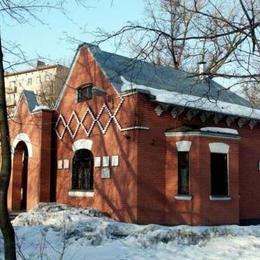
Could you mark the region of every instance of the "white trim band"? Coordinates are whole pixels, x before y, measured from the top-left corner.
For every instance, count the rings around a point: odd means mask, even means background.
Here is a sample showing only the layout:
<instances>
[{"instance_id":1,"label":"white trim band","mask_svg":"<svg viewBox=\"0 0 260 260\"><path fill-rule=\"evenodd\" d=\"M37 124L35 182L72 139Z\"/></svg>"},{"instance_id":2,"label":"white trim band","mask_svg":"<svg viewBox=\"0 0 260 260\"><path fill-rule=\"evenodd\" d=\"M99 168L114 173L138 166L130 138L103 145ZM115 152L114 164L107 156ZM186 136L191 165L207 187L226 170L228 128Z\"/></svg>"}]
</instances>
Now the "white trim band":
<instances>
[{"instance_id":1,"label":"white trim band","mask_svg":"<svg viewBox=\"0 0 260 260\"><path fill-rule=\"evenodd\" d=\"M209 198L211 201L227 201L231 200L231 197L227 196L214 196L210 195Z\"/></svg>"},{"instance_id":2,"label":"white trim band","mask_svg":"<svg viewBox=\"0 0 260 260\"><path fill-rule=\"evenodd\" d=\"M69 192L69 196L72 197L94 197L94 192L92 191L75 191L77 190L73 191L74 190L70 191Z\"/></svg>"},{"instance_id":3,"label":"white trim band","mask_svg":"<svg viewBox=\"0 0 260 260\"><path fill-rule=\"evenodd\" d=\"M177 200L183 200L188 201L192 200L192 196L190 195L176 195L174 198Z\"/></svg>"}]
</instances>

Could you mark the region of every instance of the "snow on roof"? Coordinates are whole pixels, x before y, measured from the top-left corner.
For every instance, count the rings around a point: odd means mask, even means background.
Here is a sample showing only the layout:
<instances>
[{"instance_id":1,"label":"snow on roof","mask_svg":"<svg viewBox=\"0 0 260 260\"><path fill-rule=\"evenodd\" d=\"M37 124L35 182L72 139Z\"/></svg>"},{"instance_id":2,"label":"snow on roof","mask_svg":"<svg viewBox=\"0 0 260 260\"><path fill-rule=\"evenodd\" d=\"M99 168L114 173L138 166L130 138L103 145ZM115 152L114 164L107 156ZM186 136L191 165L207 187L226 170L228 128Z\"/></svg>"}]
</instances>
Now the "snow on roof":
<instances>
[{"instance_id":1,"label":"snow on roof","mask_svg":"<svg viewBox=\"0 0 260 260\"><path fill-rule=\"evenodd\" d=\"M200 109L211 112L216 112L229 115L245 117L256 119L260 119L260 110L251 108L251 107L226 102L219 100L210 99L207 97L201 97L179 93L174 91L169 91L162 89L157 89L149 87L142 85L138 85L128 81L121 75L121 79L123 83L122 88L121 86L122 91L137 90L143 91L152 95L155 97L156 101L164 103L168 103L180 106L183 106L191 108Z\"/></svg>"},{"instance_id":2,"label":"snow on roof","mask_svg":"<svg viewBox=\"0 0 260 260\"><path fill-rule=\"evenodd\" d=\"M44 105L39 105L35 106L35 108L31 111L34 112L35 112L43 110L50 110L50 108L48 106Z\"/></svg>"},{"instance_id":3,"label":"snow on roof","mask_svg":"<svg viewBox=\"0 0 260 260\"><path fill-rule=\"evenodd\" d=\"M213 112L242 117L246 117L259 120L260 118L260 110L252 108L249 102L241 97L212 80L201 80L192 74L181 71L168 66L157 65L139 60L129 58L115 54L103 51L97 46L85 43L81 46L87 47L91 52L104 73L108 78L119 93L132 90L145 91L155 96L156 101L176 105Z\"/></svg>"},{"instance_id":4,"label":"snow on roof","mask_svg":"<svg viewBox=\"0 0 260 260\"><path fill-rule=\"evenodd\" d=\"M228 128L212 127L204 127L200 129L203 132L207 132L222 133L226 134L239 135L238 131L235 129Z\"/></svg>"}]
</instances>

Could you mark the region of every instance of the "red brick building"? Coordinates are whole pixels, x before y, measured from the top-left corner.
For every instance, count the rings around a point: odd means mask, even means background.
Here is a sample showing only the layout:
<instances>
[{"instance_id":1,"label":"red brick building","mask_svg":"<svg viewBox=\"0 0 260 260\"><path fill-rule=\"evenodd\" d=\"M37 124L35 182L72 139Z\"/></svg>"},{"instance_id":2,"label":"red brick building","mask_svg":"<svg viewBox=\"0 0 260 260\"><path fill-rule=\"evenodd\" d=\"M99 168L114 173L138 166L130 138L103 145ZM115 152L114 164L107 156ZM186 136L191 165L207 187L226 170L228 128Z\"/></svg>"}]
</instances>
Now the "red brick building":
<instances>
[{"instance_id":1,"label":"red brick building","mask_svg":"<svg viewBox=\"0 0 260 260\"><path fill-rule=\"evenodd\" d=\"M26 210L41 202L55 201L81 207L95 207L116 219L128 222L141 223L207 225L220 224L235 224L245 221L260 220L260 131L259 124L260 110L252 109L247 101L209 79L202 79L172 68L147 63L103 51L96 46L84 44L78 48L69 75L58 100L55 111L39 106L32 92L26 91L22 94L15 116L9 120L13 155L13 167L8 199L10 210Z\"/></svg>"}]
</instances>

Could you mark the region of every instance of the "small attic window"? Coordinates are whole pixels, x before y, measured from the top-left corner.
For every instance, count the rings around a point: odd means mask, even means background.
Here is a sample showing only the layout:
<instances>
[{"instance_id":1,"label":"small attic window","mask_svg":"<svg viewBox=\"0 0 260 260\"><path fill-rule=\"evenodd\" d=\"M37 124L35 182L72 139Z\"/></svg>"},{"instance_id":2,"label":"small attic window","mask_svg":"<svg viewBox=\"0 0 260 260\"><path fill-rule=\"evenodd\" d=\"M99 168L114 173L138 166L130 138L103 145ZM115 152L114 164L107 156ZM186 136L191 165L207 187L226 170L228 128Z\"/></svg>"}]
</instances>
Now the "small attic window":
<instances>
[{"instance_id":1,"label":"small attic window","mask_svg":"<svg viewBox=\"0 0 260 260\"><path fill-rule=\"evenodd\" d=\"M91 84L87 84L89 85L84 85L78 88L77 91L77 102L83 102L83 101L92 99L92 91L93 85Z\"/></svg>"}]
</instances>

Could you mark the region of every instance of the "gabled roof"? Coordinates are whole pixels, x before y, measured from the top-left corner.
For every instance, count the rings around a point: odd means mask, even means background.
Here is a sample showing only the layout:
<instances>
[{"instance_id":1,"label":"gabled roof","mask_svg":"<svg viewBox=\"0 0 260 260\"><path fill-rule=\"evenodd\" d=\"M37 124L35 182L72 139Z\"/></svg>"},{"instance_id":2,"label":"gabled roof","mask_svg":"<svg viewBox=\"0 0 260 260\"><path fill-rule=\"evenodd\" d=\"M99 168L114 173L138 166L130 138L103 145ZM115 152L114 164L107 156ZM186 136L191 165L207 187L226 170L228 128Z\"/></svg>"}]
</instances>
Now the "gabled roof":
<instances>
[{"instance_id":1,"label":"gabled roof","mask_svg":"<svg viewBox=\"0 0 260 260\"><path fill-rule=\"evenodd\" d=\"M131 91L135 91L149 94L154 96L154 101L161 103L174 105L223 114L260 120L260 110L252 108L249 102L235 93L225 88L213 80L201 80L195 75L179 70L174 69L173 67L158 65L135 59L133 59L101 50L98 46L86 43L79 46L79 49L83 47L88 48L105 75L119 93L123 94Z\"/></svg>"},{"instance_id":2,"label":"gabled roof","mask_svg":"<svg viewBox=\"0 0 260 260\"><path fill-rule=\"evenodd\" d=\"M143 86L160 90L173 91L182 94L190 95L228 102L240 105L250 106L249 102L237 95L235 93L224 88L213 80L206 81L198 79L198 77L180 70L177 70L169 66L158 65L135 59L129 58L115 54L103 51L97 46L89 44L85 44L90 50L98 63L104 71L109 79L119 92L123 92L126 91L124 82L131 82L134 87Z\"/></svg>"},{"instance_id":3,"label":"gabled roof","mask_svg":"<svg viewBox=\"0 0 260 260\"><path fill-rule=\"evenodd\" d=\"M14 114L11 115L11 117L15 117L17 115L19 107L23 97L25 97L26 103L27 101L28 108L31 113L33 112L34 108L38 106L38 104L35 93L32 91L27 90L23 90L21 94L18 102L15 109Z\"/></svg>"},{"instance_id":4,"label":"gabled roof","mask_svg":"<svg viewBox=\"0 0 260 260\"><path fill-rule=\"evenodd\" d=\"M23 90L20 96L18 103L16 107L16 109L13 115L11 116L15 116L17 115L20 103L23 97L25 97L26 102L30 113L32 113L40 111L52 111L48 106L39 104L37 100L36 95L33 91L27 90Z\"/></svg>"},{"instance_id":5,"label":"gabled roof","mask_svg":"<svg viewBox=\"0 0 260 260\"><path fill-rule=\"evenodd\" d=\"M32 112L33 112L33 111L35 108L36 107L39 105L37 101L35 93L32 91L27 90L23 90L22 95L21 93L21 98L24 95L28 104L29 111Z\"/></svg>"}]
</instances>

